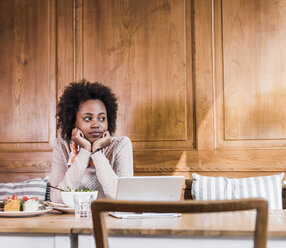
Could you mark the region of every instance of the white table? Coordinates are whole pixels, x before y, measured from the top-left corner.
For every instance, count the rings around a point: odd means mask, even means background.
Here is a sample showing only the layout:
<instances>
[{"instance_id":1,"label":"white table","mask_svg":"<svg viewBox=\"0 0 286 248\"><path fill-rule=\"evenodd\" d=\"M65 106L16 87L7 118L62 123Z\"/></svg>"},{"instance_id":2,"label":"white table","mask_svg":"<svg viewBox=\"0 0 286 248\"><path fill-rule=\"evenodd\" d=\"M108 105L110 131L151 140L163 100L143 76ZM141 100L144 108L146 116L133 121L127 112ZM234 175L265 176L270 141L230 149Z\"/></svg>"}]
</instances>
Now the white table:
<instances>
[{"instance_id":1,"label":"white table","mask_svg":"<svg viewBox=\"0 0 286 248\"><path fill-rule=\"evenodd\" d=\"M110 247L138 248L155 247L182 247L186 246L203 247L253 247L252 234L252 229L254 226L254 212L232 213L201 214L183 215L178 218L131 219L123 220L113 218L107 215L107 226L111 235L109 239ZM1 247L18 248L82 248L95 247L94 240L92 234L92 226L91 219L76 219L74 215L68 214L50 213L45 215L36 217L16 218L0 218L0 241ZM286 247L286 210L277 210L269 212L269 234L268 247L272 248L281 247Z\"/></svg>"}]
</instances>

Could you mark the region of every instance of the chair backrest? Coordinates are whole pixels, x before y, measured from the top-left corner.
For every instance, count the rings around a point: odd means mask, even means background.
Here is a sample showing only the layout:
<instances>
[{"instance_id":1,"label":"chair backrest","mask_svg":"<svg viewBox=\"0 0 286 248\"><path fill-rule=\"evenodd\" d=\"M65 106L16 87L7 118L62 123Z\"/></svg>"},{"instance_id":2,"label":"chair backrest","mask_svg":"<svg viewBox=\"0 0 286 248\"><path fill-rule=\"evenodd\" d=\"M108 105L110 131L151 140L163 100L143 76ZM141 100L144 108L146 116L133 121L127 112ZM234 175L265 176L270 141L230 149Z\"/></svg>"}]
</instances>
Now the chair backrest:
<instances>
[{"instance_id":1,"label":"chair backrest","mask_svg":"<svg viewBox=\"0 0 286 248\"><path fill-rule=\"evenodd\" d=\"M236 211L251 210L256 209L256 218L254 234L254 248L266 248L268 219L268 202L261 198L251 198L249 199L226 200L212 201L195 201L191 200L172 202L149 202L129 201L107 200L97 200L92 202L91 206L92 212L94 236L95 238L97 248L108 248L108 231L105 225L105 212L113 211L128 212L140 212L163 213L196 213L219 212Z\"/></svg>"}]
</instances>

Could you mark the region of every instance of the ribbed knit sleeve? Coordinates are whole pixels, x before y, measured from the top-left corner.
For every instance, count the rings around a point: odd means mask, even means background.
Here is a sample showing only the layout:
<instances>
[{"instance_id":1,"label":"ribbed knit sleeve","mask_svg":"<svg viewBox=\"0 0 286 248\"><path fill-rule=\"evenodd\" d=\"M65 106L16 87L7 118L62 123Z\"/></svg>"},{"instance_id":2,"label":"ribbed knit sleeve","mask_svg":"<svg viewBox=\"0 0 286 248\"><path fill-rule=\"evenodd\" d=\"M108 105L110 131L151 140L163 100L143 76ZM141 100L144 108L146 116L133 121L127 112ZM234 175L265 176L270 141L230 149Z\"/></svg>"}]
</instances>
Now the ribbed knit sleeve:
<instances>
[{"instance_id":1,"label":"ribbed knit sleeve","mask_svg":"<svg viewBox=\"0 0 286 248\"><path fill-rule=\"evenodd\" d=\"M53 152L52 168L51 179L51 185L66 190L68 186L73 189L78 188L81 182L83 176L88 165L90 157L90 152L83 149L81 149L74 162L69 168L67 165L68 158L69 156L69 152L68 145L61 139L57 139L54 145ZM51 199L54 201L59 202L63 201L61 199L60 190L51 189Z\"/></svg>"},{"instance_id":2,"label":"ribbed knit sleeve","mask_svg":"<svg viewBox=\"0 0 286 248\"><path fill-rule=\"evenodd\" d=\"M132 143L128 137L124 136L119 139L120 140L115 141L114 150L115 154L112 154L113 160L111 164L104 154L100 152L94 153L91 157L94 163L95 168L97 177L100 183L107 198L115 198L117 188L118 178L123 176L127 177L129 176L133 176L133 166Z\"/></svg>"}]
</instances>

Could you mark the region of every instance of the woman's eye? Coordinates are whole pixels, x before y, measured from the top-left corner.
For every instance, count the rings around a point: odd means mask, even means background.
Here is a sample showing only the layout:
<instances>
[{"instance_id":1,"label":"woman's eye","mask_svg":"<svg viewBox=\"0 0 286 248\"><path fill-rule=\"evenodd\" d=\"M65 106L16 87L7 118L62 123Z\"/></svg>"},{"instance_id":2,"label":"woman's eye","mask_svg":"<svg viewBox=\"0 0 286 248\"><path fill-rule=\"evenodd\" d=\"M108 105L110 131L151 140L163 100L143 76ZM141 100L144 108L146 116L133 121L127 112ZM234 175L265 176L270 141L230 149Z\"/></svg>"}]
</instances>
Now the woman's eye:
<instances>
[{"instance_id":1,"label":"woman's eye","mask_svg":"<svg viewBox=\"0 0 286 248\"><path fill-rule=\"evenodd\" d=\"M85 121L89 121L93 118L89 117L84 118Z\"/></svg>"},{"instance_id":2,"label":"woman's eye","mask_svg":"<svg viewBox=\"0 0 286 248\"><path fill-rule=\"evenodd\" d=\"M100 122L104 122L105 121L105 117L100 117L99 120Z\"/></svg>"}]
</instances>

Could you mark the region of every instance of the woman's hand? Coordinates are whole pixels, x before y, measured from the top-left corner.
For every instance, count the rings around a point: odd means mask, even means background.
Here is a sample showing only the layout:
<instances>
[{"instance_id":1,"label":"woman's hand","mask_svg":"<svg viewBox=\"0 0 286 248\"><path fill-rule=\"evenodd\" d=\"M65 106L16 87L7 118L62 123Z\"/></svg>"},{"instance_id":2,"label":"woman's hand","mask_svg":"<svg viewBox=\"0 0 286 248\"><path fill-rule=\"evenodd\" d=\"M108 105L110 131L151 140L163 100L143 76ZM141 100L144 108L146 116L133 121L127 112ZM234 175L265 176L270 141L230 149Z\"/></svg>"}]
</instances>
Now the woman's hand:
<instances>
[{"instance_id":1,"label":"woman's hand","mask_svg":"<svg viewBox=\"0 0 286 248\"><path fill-rule=\"evenodd\" d=\"M85 138L83 133L79 128L75 127L72 131L72 135L71 139L78 145L82 148L88 151L91 151L91 143Z\"/></svg>"},{"instance_id":2,"label":"woman's hand","mask_svg":"<svg viewBox=\"0 0 286 248\"><path fill-rule=\"evenodd\" d=\"M99 139L94 142L92 146L92 151L93 153L96 149L100 148L104 148L110 145L111 143L111 137L109 131L105 131L102 136L103 137Z\"/></svg>"}]
</instances>

